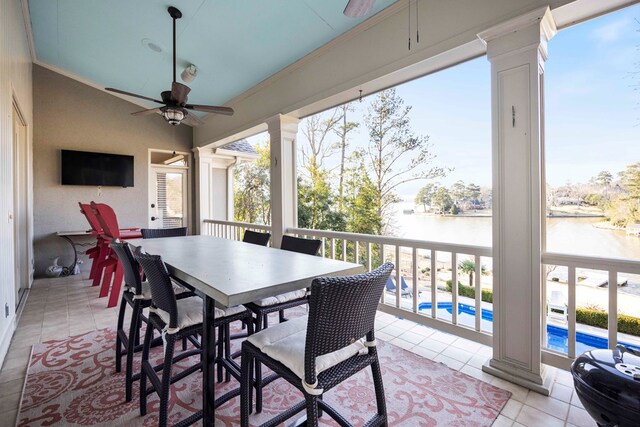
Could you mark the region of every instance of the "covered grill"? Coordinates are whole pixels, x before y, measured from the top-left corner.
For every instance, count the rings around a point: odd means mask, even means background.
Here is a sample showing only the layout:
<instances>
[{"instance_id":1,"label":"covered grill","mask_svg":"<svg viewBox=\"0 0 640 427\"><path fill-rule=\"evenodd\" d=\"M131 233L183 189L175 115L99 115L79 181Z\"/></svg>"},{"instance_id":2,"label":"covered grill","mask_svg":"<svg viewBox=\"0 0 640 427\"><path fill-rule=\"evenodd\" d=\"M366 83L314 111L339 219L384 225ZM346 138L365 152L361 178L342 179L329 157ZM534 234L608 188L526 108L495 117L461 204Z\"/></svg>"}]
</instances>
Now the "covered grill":
<instances>
[{"instance_id":1,"label":"covered grill","mask_svg":"<svg viewBox=\"0 0 640 427\"><path fill-rule=\"evenodd\" d=\"M585 352L576 359L572 365L571 370L577 395L587 411L599 426L613 427L640 426L640 353L619 345L615 350L594 350Z\"/></svg>"}]
</instances>

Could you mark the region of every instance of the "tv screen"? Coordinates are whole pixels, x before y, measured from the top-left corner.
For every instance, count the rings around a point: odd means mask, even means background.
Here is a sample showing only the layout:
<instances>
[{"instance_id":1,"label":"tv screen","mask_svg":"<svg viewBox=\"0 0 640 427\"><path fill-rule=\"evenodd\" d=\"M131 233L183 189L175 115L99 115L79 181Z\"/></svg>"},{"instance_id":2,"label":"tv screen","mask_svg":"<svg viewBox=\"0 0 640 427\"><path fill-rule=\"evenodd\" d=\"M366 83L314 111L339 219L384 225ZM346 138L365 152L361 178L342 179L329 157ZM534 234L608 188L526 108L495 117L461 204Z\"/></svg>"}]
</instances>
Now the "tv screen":
<instances>
[{"instance_id":1,"label":"tv screen","mask_svg":"<svg viewBox=\"0 0 640 427\"><path fill-rule=\"evenodd\" d=\"M121 187L134 187L134 156L66 150L61 150L61 181L62 185L118 186Z\"/></svg>"}]
</instances>

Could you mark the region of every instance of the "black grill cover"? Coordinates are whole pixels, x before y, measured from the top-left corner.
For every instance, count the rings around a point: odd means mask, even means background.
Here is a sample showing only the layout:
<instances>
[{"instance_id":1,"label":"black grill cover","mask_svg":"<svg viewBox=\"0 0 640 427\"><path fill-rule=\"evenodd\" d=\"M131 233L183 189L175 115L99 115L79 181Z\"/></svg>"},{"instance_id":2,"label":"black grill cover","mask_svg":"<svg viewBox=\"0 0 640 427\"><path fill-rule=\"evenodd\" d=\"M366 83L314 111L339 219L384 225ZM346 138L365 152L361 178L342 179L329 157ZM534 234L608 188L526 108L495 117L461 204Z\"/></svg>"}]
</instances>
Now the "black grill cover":
<instances>
[{"instance_id":1,"label":"black grill cover","mask_svg":"<svg viewBox=\"0 0 640 427\"><path fill-rule=\"evenodd\" d=\"M604 426L640 426L640 358L622 346L614 350L596 350L585 352L576 359L572 365L571 370L577 395L585 408L598 424ZM634 379L634 373L638 379Z\"/></svg>"}]
</instances>

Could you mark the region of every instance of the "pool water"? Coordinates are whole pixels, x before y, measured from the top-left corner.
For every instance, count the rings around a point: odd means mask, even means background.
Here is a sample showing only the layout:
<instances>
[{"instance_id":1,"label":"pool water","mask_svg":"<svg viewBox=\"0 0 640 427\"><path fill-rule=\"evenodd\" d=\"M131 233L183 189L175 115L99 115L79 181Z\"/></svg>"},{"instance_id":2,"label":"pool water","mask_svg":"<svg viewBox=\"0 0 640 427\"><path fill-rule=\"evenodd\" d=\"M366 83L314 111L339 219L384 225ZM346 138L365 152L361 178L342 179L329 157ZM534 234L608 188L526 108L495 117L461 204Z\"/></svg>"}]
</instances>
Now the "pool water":
<instances>
[{"instance_id":1,"label":"pool water","mask_svg":"<svg viewBox=\"0 0 640 427\"><path fill-rule=\"evenodd\" d=\"M551 325L547 325L547 348L556 351L563 353L568 353L568 329ZM589 350L598 349L604 349L608 348L608 339L602 337L582 332L576 332L576 353L577 355ZM467 326L473 327L475 320L475 307L467 304L458 303L458 322ZM452 302L440 302L438 305L438 318L451 320L452 311ZM493 319L493 314L491 310L482 308L481 315L483 325L482 329L487 330L486 325L492 323ZM432 302L424 302L419 304L419 311L430 311L432 307ZM640 351L640 346L638 346L623 342L618 343Z\"/></svg>"}]
</instances>

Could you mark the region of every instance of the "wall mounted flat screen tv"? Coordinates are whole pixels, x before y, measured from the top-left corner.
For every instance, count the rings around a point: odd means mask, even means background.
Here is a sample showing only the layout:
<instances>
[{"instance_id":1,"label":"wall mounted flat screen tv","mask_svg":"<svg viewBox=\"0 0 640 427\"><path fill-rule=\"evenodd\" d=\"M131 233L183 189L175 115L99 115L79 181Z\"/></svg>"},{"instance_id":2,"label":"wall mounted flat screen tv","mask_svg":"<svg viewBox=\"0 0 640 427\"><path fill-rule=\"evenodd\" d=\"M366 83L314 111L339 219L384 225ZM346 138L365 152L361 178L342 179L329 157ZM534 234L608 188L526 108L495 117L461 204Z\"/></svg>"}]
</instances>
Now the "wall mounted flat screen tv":
<instances>
[{"instance_id":1,"label":"wall mounted flat screen tv","mask_svg":"<svg viewBox=\"0 0 640 427\"><path fill-rule=\"evenodd\" d=\"M122 187L134 187L134 156L66 150L61 150L61 185L115 186Z\"/></svg>"}]
</instances>

